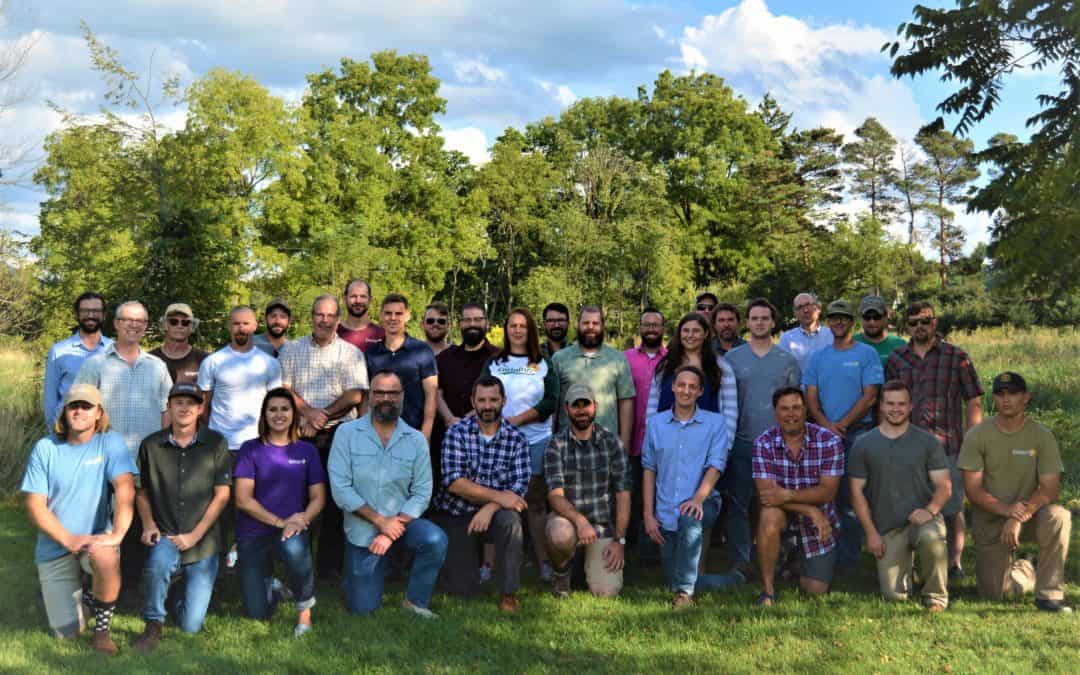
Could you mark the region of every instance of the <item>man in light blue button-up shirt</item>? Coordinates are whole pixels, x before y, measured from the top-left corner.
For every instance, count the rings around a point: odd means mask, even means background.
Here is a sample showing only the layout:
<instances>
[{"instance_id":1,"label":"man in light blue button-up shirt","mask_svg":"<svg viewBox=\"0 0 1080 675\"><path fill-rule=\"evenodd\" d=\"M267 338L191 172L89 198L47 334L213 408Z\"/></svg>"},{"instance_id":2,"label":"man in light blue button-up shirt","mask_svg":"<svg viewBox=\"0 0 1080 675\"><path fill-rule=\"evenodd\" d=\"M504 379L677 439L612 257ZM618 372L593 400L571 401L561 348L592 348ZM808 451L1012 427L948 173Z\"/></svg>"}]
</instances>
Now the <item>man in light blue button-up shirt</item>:
<instances>
[{"instance_id":1,"label":"man in light blue button-up shirt","mask_svg":"<svg viewBox=\"0 0 1080 675\"><path fill-rule=\"evenodd\" d=\"M724 470L733 438L723 415L699 409L696 402L704 390L705 374L695 366L684 366L677 370L672 386L676 401L671 409L655 414L648 419L642 452L643 480L643 517L646 533L661 547L665 575L674 594L673 607L679 609L691 606L694 590L727 585L718 575L698 575L704 530L712 527L720 511L721 499L715 487Z\"/></svg>"},{"instance_id":2,"label":"man in light blue button-up shirt","mask_svg":"<svg viewBox=\"0 0 1080 675\"><path fill-rule=\"evenodd\" d=\"M100 352L113 343L111 339L102 335L101 329L104 321L105 305L103 296L94 292L86 292L79 296L74 303L78 329L74 334L56 343L50 348L45 365L43 396L43 409L47 427L51 431L62 408L61 403L67 391L73 383L82 363L89 357Z\"/></svg>"},{"instance_id":3,"label":"man in light blue button-up shirt","mask_svg":"<svg viewBox=\"0 0 1080 675\"><path fill-rule=\"evenodd\" d=\"M337 431L329 453L328 468L332 496L344 514L346 545L344 568L344 584L348 609L354 613L368 614L381 606L388 553L394 546L403 545L416 553L403 608L425 618L435 618L428 606L438 574L446 555L447 537L439 527L420 517L428 506L432 493L432 474L428 444L423 434L400 420L403 400L403 388L400 378L392 371L380 371L371 380L371 412L363 418L342 424Z\"/></svg>"}]
</instances>

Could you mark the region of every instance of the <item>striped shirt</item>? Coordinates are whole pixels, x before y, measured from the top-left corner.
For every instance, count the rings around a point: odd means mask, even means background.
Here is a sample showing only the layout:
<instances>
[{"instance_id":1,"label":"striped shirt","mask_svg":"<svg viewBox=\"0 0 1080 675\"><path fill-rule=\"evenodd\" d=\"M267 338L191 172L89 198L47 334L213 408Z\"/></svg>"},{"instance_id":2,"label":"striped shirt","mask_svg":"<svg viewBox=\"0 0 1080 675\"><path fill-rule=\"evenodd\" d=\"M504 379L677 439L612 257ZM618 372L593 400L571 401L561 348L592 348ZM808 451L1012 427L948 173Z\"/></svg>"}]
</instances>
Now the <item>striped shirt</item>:
<instances>
[{"instance_id":1,"label":"striped shirt","mask_svg":"<svg viewBox=\"0 0 1080 675\"><path fill-rule=\"evenodd\" d=\"M528 442L522 432L503 420L493 438L489 440L482 436L477 416L468 416L447 430L441 452L442 484L445 489L459 478L464 478L478 485L498 491L509 490L524 498L531 476L531 462ZM452 515L460 516L475 513L481 505L467 500L444 489L438 495L435 501L438 509Z\"/></svg>"}]
</instances>

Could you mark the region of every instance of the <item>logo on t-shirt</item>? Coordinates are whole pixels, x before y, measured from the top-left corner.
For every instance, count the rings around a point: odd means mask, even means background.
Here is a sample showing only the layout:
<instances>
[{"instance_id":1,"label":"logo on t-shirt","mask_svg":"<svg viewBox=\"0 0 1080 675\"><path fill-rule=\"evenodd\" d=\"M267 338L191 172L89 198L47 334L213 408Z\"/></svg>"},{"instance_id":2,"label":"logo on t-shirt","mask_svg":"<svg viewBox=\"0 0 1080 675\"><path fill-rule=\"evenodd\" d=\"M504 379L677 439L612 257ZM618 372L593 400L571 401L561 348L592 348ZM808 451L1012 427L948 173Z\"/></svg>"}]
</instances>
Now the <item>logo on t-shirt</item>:
<instances>
[{"instance_id":1,"label":"logo on t-shirt","mask_svg":"<svg viewBox=\"0 0 1080 675\"><path fill-rule=\"evenodd\" d=\"M1033 458L1037 456L1037 448L1031 448L1029 449L1013 449L1011 453L1014 456L1027 456Z\"/></svg>"},{"instance_id":2,"label":"logo on t-shirt","mask_svg":"<svg viewBox=\"0 0 1080 675\"><path fill-rule=\"evenodd\" d=\"M84 466L94 465L101 464L104 460L104 456L100 454L96 456L88 459L83 462Z\"/></svg>"},{"instance_id":3,"label":"logo on t-shirt","mask_svg":"<svg viewBox=\"0 0 1080 675\"><path fill-rule=\"evenodd\" d=\"M290 459L288 460L288 464L295 465L302 465L306 464L306 459L302 458L300 459Z\"/></svg>"}]
</instances>

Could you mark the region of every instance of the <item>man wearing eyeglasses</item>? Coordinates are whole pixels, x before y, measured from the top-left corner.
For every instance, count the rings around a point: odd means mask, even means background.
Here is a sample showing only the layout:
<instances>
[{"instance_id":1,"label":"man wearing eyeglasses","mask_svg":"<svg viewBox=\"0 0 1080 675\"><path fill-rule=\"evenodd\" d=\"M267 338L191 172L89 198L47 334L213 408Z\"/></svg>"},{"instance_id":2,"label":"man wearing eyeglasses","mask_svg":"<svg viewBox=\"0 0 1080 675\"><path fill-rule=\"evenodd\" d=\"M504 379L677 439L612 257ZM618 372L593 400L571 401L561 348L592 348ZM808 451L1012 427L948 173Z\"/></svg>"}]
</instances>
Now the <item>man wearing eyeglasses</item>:
<instances>
[{"instance_id":1,"label":"man wearing eyeglasses","mask_svg":"<svg viewBox=\"0 0 1080 675\"><path fill-rule=\"evenodd\" d=\"M454 345L449 338L449 309L446 304L437 301L428 305L425 309L422 321L422 329L425 335L427 345L431 348L435 356L437 356Z\"/></svg>"},{"instance_id":2,"label":"man wearing eyeglasses","mask_svg":"<svg viewBox=\"0 0 1080 675\"><path fill-rule=\"evenodd\" d=\"M546 338L541 344L541 352L544 357L550 360L555 353L566 347L570 313L566 305L557 302L553 302L546 305L542 312L543 327Z\"/></svg>"},{"instance_id":3,"label":"man wearing eyeglasses","mask_svg":"<svg viewBox=\"0 0 1080 675\"><path fill-rule=\"evenodd\" d=\"M75 300L74 307L78 328L72 335L56 343L50 348L45 365L43 396L43 409L46 423L50 430L62 411L61 402L74 380L81 366L86 359L110 346L113 341L102 334L105 311L104 297L99 293L85 292Z\"/></svg>"},{"instance_id":4,"label":"man wearing eyeglasses","mask_svg":"<svg viewBox=\"0 0 1080 675\"><path fill-rule=\"evenodd\" d=\"M876 349L884 369L889 357L895 349L905 344L904 340L897 336L889 335L887 330L888 316L887 307L884 299L877 295L867 295L861 300L859 312L862 320L862 332L855 334L853 339Z\"/></svg>"},{"instance_id":5,"label":"man wearing eyeglasses","mask_svg":"<svg viewBox=\"0 0 1080 675\"><path fill-rule=\"evenodd\" d=\"M778 341L778 345L792 354L798 362L801 371L805 372L809 364L811 355L833 344L833 335L831 331L822 327L819 321L821 310L821 303L813 293L805 292L797 295L793 302L793 309L799 325L784 332Z\"/></svg>"},{"instance_id":6,"label":"man wearing eyeglasses","mask_svg":"<svg viewBox=\"0 0 1080 675\"><path fill-rule=\"evenodd\" d=\"M199 367L209 353L192 346L189 341L192 334L197 328L200 321L193 316L192 308L187 303L171 303L160 320L160 326L165 336L163 344L149 353L164 361L174 383L186 382L197 383Z\"/></svg>"},{"instance_id":7,"label":"man wearing eyeglasses","mask_svg":"<svg viewBox=\"0 0 1080 675\"><path fill-rule=\"evenodd\" d=\"M938 321L931 305L925 302L915 302L906 309L907 326L912 340L893 351L886 364L887 378L904 381L913 391L912 423L929 431L943 444L950 467L953 486L952 497L942 510L948 528L949 550L949 577L954 580L965 577L960 561L964 546L965 519L963 514L964 486L957 462L965 431L981 423L983 389L971 360L963 350L947 342L937 332Z\"/></svg>"}]
</instances>

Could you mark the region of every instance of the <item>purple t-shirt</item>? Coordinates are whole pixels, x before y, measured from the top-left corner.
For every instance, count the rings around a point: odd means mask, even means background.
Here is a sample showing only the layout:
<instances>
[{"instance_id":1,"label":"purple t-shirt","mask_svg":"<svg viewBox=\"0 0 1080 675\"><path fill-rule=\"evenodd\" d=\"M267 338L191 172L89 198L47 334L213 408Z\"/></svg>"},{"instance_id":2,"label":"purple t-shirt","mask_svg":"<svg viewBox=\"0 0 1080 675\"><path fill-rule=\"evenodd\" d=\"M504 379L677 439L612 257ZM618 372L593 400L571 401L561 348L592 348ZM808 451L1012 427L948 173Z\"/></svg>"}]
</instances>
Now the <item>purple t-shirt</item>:
<instances>
[{"instance_id":1,"label":"purple t-shirt","mask_svg":"<svg viewBox=\"0 0 1080 675\"><path fill-rule=\"evenodd\" d=\"M313 444L300 440L286 446L267 445L257 438L244 442L238 450L234 478L254 479L254 497L266 510L283 519L304 510L308 503L308 489L310 485L329 482L316 448ZM278 533L278 529L261 522L238 510L236 529L236 540L247 540Z\"/></svg>"}]
</instances>

